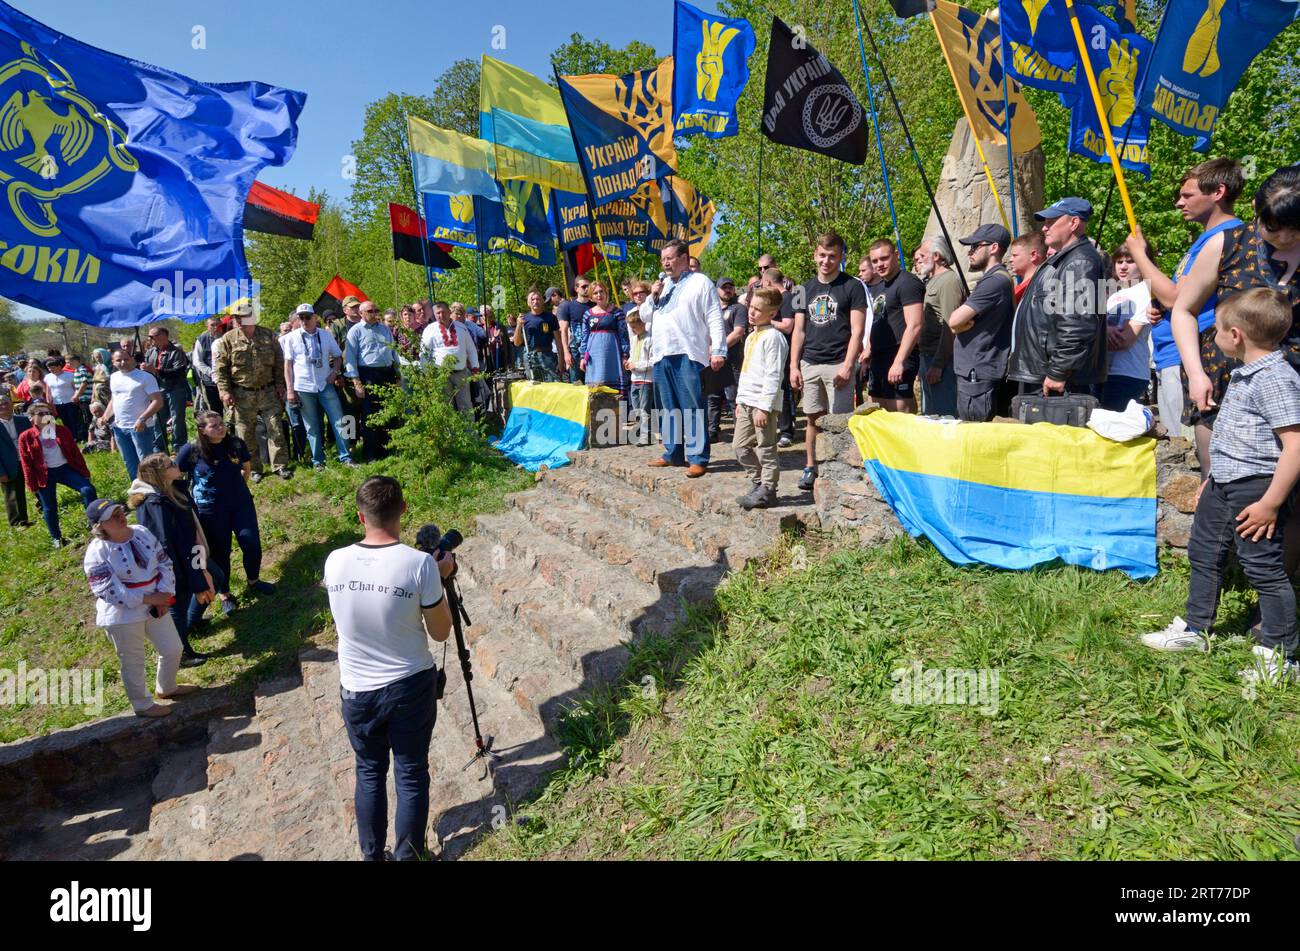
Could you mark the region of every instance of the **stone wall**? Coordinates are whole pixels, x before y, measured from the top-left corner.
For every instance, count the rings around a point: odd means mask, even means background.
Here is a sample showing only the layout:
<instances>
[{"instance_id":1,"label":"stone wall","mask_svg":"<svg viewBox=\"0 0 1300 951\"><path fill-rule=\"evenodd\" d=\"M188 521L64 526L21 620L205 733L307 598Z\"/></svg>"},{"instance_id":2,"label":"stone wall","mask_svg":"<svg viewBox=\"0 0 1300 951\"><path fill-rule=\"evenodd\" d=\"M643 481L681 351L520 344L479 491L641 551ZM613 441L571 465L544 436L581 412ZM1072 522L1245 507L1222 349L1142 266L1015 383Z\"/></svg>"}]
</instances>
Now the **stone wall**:
<instances>
[{"instance_id":1,"label":"stone wall","mask_svg":"<svg viewBox=\"0 0 1300 951\"><path fill-rule=\"evenodd\" d=\"M846 428L850 415L827 415L820 422L821 431L815 451L820 474L813 495L817 518L822 529L854 533L865 547L878 544L902 532L902 528L865 473L862 460L852 435ZM1199 473L1194 446L1180 438L1158 440L1156 448L1157 472L1157 542L1185 553L1191 526L1195 495L1200 483Z\"/></svg>"}]
</instances>

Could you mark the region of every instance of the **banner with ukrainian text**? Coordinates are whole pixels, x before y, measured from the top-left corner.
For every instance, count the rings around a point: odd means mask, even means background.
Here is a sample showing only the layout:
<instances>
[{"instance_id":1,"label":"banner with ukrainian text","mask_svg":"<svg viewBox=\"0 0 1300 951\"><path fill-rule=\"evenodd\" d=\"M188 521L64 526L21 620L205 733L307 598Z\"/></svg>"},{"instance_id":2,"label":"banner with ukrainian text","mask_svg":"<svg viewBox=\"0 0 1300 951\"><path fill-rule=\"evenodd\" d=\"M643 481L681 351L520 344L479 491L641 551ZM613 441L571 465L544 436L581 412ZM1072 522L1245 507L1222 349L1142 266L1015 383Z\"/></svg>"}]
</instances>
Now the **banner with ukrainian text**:
<instances>
[{"instance_id":1,"label":"banner with ukrainian text","mask_svg":"<svg viewBox=\"0 0 1300 951\"><path fill-rule=\"evenodd\" d=\"M713 201L698 191L692 183L679 176L673 176L661 185L668 225L668 237L683 240L689 244L691 254L698 257L710 241L712 231L712 222L717 210ZM644 243L648 249L656 252L661 251L668 238L650 240Z\"/></svg>"},{"instance_id":2,"label":"banner with ukrainian text","mask_svg":"<svg viewBox=\"0 0 1300 951\"><path fill-rule=\"evenodd\" d=\"M1010 55L1006 60L1008 75L1026 85L1051 91L1070 97L1076 95L1078 55L1076 42L1064 3L1050 0L1000 0L999 9L1000 23ZM1084 81L1083 86L1084 97L1089 95Z\"/></svg>"},{"instance_id":3,"label":"banner with ukrainian text","mask_svg":"<svg viewBox=\"0 0 1300 951\"><path fill-rule=\"evenodd\" d=\"M7 298L99 327L132 327L163 316L194 322L213 313L214 287L234 287L232 299L247 295L253 285L243 251L243 215L249 191L262 167L284 165L293 154L305 94L255 81L210 85L86 45L0 2L0 215L0 289Z\"/></svg>"},{"instance_id":4,"label":"banner with ukrainian text","mask_svg":"<svg viewBox=\"0 0 1300 951\"><path fill-rule=\"evenodd\" d=\"M1057 560L1096 570L1118 569L1138 580L1157 574L1155 440L1144 437L1119 444L1083 427L986 423L968 424L879 411L851 417L849 425L872 483L910 535L927 537L944 556L956 564L982 563L1018 571Z\"/></svg>"},{"instance_id":5,"label":"banner with ukrainian text","mask_svg":"<svg viewBox=\"0 0 1300 951\"><path fill-rule=\"evenodd\" d=\"M737 103L749 78L749 59L755 50L756 38L750 22L743 18L730 18L706 13L680 0L676 0L674 24L674 69L672 105L676 135L685 136L701 133L713 139L736 135L738 131Z\"/></svg>"},{"instance_id":6,"label":"banner with ukrainian text","mask_svg":"<svg viewBox=\"0 0 1300 951\"><path fill-rule=\"evenodd\" d=\"M1300 4L1292 0L1169 0L1164 24L1138 99L1142 112L1161 121L1183 135L1196 137L1195 150L1207 151L1217 119L1248 65L1284 29L1300 15Z\"/></svg>"},{"instance_id":7,"label":"banner with ukrainian text","mask_svg":"<svg viewBox=\"0 0 1300 951\"><path fill-rule=\"evenodd\" d=\"M1150 117L1136 108L1137 82L1151 54L1153 44L1140 34L1123 32L1116 22L1098 10L1084 6L1076 10L1084 35L1090 38L1087 48L1115 145L1124 167L1150 178L1151 171L1148 156ZM1109 158L1095 104L1085 82L1073 99L1063 96L1062 100L1071 111L1069 151L1101 163L1109 163Z\"/></svg>"},{"instance_id":8,"label":"banner with ukrainian text","mask_svg":"<svg viewBox=\"0 0 1300 951\"><path fill-rule=\"evenodd\" d=\"M674 144L671 100L672 60L667 58L654 69L637 71L623 76L599 74L556 77L578 151L578 158L592 202L597 206L635 194L645 181L653 181L676 172L677 156Z\"/></svg>"}]
</instances>

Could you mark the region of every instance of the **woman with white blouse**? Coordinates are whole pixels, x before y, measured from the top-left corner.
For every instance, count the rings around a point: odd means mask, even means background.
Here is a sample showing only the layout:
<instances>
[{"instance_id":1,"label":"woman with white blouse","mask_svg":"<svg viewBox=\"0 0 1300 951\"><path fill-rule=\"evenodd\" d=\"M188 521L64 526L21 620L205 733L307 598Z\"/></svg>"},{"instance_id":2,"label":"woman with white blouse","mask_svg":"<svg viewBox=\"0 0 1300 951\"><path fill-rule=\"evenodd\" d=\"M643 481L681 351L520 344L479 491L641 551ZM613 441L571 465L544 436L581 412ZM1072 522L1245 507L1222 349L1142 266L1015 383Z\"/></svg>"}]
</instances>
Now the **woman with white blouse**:
<instances>
[{"instance_id":1,"label":"woman with white blouse","mask_svg":"<svg viewBox=\"0 0 1300 951\"><path fill-rule=\"evenodd\" d=\"M128 524L124 507L110 499L97 499L86 508L93 535L82 565L96 599L96 625L105 628L119 658L124 689L137 716L155 718L169 715L170 707L155 703L153 698L170 699L197 691L197 686L176 684L183 647L168 610L176 591L174 567L164 548L144 526ZM159 655L154 696L150 696L145 675L145 640L152 643Z\"/></svg>"}]
</instances>

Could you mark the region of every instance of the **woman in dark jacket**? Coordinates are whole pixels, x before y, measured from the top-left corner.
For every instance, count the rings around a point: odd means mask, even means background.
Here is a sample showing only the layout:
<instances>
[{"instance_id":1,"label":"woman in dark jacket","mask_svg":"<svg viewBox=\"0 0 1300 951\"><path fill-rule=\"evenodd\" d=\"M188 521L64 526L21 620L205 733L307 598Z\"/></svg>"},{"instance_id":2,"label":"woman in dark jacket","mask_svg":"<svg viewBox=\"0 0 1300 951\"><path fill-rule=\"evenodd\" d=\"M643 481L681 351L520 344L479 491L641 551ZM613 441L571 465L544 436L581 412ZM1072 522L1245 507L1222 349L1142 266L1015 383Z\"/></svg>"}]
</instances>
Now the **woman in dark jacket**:
<instances>
[{"instance_id":1,"label":"woman in dark jacket","mask_svg":"<svg viewBox=\"0 0 1300 951\"><path fill-rule=\"evenodd\" d=\"M221 572L209 559L207 545L194 506L185 489L181 472L166 454L155 453L140 461L137 477L128 490L128 503L136 513L137 522L146 528L163 545L175 568L176 582L175 601L170 610L178 634L183 645L182 666L189 667L203 663L208 656L193 650L188 635L202 620L204 612L220 586Z\"/></svg>"}]
</instances>

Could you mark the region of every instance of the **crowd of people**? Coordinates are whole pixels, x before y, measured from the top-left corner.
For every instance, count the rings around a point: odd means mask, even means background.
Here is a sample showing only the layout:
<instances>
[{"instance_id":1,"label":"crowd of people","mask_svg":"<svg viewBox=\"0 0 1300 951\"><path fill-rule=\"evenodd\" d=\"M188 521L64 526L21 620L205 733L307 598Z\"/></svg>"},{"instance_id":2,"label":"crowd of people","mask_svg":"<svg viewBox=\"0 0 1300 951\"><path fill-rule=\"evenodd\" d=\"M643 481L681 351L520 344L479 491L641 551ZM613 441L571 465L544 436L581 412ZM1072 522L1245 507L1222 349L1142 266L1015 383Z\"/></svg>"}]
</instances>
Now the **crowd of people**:
<instances>
[{"instance_id":1,"label":"crowd of people","mask_svg":"<svg viewBox=\"0 0 1300 951\"><path fill-rule=\"evenodd\" d=\"M1234 217L1245 179L1237 161L1217 157L1189 169L1178 184L1175 208L1203 230L1169 276L1139 230L1107 252L1089 235L1094 207L1082 196L1065 197L1033 215L1040 228L1013 238L1000 224L985 224L958 239L964 260L941 233L925 237L905 270L898 246L886 239L866 244L851 275L849 242L832 231L817 237L801 284L765 253L745 281L707 278L683 241L664 246L657 280L625 279L619 290L579 275L569 296L557 286L527 293L527 311L498 320L491 310L426 299L382 313L373 302L346 298L339 316L302 305L274 332L258 324L250 306L210 321L188 354L160 326L149 329L145 348L128 337L114 349L21 360L0 385L0 473L10 525L29 526L26 492L33 495L56 548L64 544L58 513L58 486L78 492L94 528L84 565L123 665L131 703L140 715L161 715L139 672L146 639L159 647L157 696L176 695L175 666L204 661L190 640L210 603L233 612L231 542L239 544L249 591L270 595L275 588L261 577L261 542L251 485L268 473L291 479L296 458L323 469L329 445L343 467L384 458L388 433L374 418L408 367L449 368L449 400L463 414L481 413L489 399L488 374L612 388L627 402L630 438L640 445L662 444L647 464L702 478L728 418L735 454L753 485L736 503L745 510L777 504L781 450L793 444L799 412L805 417L802 493L818 479L814 450L822 417L871 401L883 410L984 422L1007 416L1016 395L1086 394L1103 409L1149 406L1167 433L1193 439L1204 481L1189 547L1192 579L1186 614L1142 641L1161 650L1207 649L1227 552L1232 548L1261 597L1253 634L1267 676L1297 676L1300 646L1291 581L1300 565L1300 506L1293 505L1300 455L1300 165L1279 169L1258 188L1250 222ZM116 450L131 482L126 505L98 497L83 453ZM195 433L190 437L185 410L193 403Z\"/></svg>"}]
</instances>

